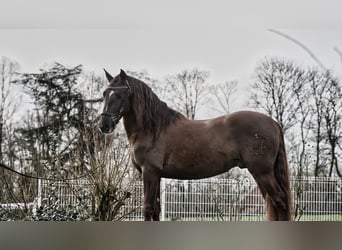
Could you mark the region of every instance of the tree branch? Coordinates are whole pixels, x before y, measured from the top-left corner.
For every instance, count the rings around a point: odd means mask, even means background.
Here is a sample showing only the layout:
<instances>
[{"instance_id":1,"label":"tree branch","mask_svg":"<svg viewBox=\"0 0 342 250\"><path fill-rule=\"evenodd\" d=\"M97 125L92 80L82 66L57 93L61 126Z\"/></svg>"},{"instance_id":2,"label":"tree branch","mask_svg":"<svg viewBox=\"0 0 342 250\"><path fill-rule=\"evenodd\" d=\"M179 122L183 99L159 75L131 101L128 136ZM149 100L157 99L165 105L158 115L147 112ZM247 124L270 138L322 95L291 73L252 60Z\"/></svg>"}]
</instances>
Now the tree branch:
<instances>
[{"instance_id":1,"label":"tree branch","mask_svg":"<svg viewBox=\"0 0 342 250\"><path fill-rule=\"evenodd\" d=\"M293 42L300 47L306 51L310 56L322 69L326 70L326 67L324 65L310 49L302 43L300 42L296 39L284 33L277 30L271 29L268 30L273 33L274 33L283 37Z\"/></svg>"}]
</instances>

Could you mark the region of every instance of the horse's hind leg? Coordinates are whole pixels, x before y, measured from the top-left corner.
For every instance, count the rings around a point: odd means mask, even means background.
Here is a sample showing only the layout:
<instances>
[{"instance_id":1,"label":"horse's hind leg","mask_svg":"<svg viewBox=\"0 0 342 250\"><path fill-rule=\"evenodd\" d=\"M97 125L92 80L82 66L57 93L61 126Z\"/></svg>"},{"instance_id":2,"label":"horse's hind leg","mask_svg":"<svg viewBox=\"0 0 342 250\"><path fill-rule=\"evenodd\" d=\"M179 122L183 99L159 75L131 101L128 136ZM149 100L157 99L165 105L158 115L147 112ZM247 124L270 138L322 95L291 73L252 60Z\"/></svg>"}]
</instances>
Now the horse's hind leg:
<instances>
[{"instance_id":1,"label":"horse's hind leg","mask_svg":"<svg viewBox=\"0 0 342 250\"><path fill-rule=\"evenodd\" d=\"M271 172L266 174L255 176L254 177L257 183L263 194L264 198L266 202L267 214L268 220L288 220L286 213L287 209L286 204L286 195L284 191L282 191L275 178L274 174Z\"/></svg>"}]
</instances>

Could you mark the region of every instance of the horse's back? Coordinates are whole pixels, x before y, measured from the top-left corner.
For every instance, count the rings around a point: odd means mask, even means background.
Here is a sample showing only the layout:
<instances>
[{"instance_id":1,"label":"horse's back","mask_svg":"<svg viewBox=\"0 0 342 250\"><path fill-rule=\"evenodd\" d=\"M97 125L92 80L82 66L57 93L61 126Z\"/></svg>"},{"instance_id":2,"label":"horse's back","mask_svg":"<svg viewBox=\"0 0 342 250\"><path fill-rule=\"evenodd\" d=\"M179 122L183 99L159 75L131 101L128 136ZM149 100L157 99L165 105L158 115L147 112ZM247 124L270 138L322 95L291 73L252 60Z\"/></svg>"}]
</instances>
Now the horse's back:
<instances>
[{"instance_id":1,"label":"horse's back","mask_svg":"<svg viewBox=\"0 0 342 250\"><path fill-rule=\"evenodd\" d=\"M247 132L243 130L259 129L257 130L273 129L277 129L277 126L275 121L270 117L264 114L258 112L250 111L238 111L224 116L225 122L229 124L229 126L239 126L241 131L243 132Z\"/></svg>"},{"instance_id":2,"label":"horse's back","mask_svg":"<svg viewBox=\"0 0 342 250\"><path fill-rule=\"evenodd\" d=\"M245 145L245 142L248 141L263 137L265 139L272 141L278 141L279 137L279 125L270 117L261 113L256 112L252 111L239 111L227 115L208 120L206 120L207 125L208 133L213 136L215 135L219 138L236 143L241 145Z\"/></svg>"}]
</instances>

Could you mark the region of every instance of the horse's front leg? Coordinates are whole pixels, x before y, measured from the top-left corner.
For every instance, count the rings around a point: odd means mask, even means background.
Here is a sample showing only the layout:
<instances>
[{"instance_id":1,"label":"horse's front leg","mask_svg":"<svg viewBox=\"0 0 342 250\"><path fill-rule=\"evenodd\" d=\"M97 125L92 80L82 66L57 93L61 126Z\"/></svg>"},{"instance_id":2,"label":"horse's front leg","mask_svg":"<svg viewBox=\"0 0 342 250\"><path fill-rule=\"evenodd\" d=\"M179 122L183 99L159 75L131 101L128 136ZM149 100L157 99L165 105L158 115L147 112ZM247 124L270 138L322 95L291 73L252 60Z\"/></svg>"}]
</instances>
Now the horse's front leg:
<instances>
[{"instance_id":1,"label":"horse's front leg","mask_svg":"<svg viewBox=\"0 0 342 250\"><path fill-rule=\"evenodd\" d=\"M160 177L156 174L152 172L144 170L143 173L144 199L144 217L145 221L151 221L153 218L154 222L159 220L160 206L159 196L160 192Z\"/></svg>"},{"instance_id":2,"label":"horse's front leg","mask_svg":"<svg viewBox=\"0 0 342 250\"><path fill-rule=\"evenodd\" d=\"M160 219L161 206L160 205L160 178L158 182L157 193L154 200L154 208L152 217L153 221L159 221Z\"/></svg>"}]
</instances>

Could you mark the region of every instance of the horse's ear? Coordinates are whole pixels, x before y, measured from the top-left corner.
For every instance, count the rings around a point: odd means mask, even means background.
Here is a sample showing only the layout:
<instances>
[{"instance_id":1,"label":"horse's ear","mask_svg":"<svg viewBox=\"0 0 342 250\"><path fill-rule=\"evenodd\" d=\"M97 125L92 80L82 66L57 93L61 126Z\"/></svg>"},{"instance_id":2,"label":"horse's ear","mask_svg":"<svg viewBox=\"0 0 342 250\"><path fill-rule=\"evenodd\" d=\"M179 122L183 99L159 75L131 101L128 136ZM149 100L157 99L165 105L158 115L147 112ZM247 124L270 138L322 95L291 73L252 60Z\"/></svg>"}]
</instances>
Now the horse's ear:
<instances>
[{"instance_id":1,"label":"horse's ear","mask_svg":"<svg viewBox=\"0 0 342 250\"><path fill-rule=\"evenodd\" d=\"M127 75L125 71L121 69L120 72L120 77L124 82L127 78Z\"/></svg>"},{"instance_id":2,"label":"horse's ear","mask_svg":"<svg viewBox=\"0 0 342 250\"><path fill-rule=\"evenodd\" d=\"M105 69L103 69L105 72L106 77L108 81L109 82L110 82L114 79L113 78Z\"/></svg>"}]
</instances>

